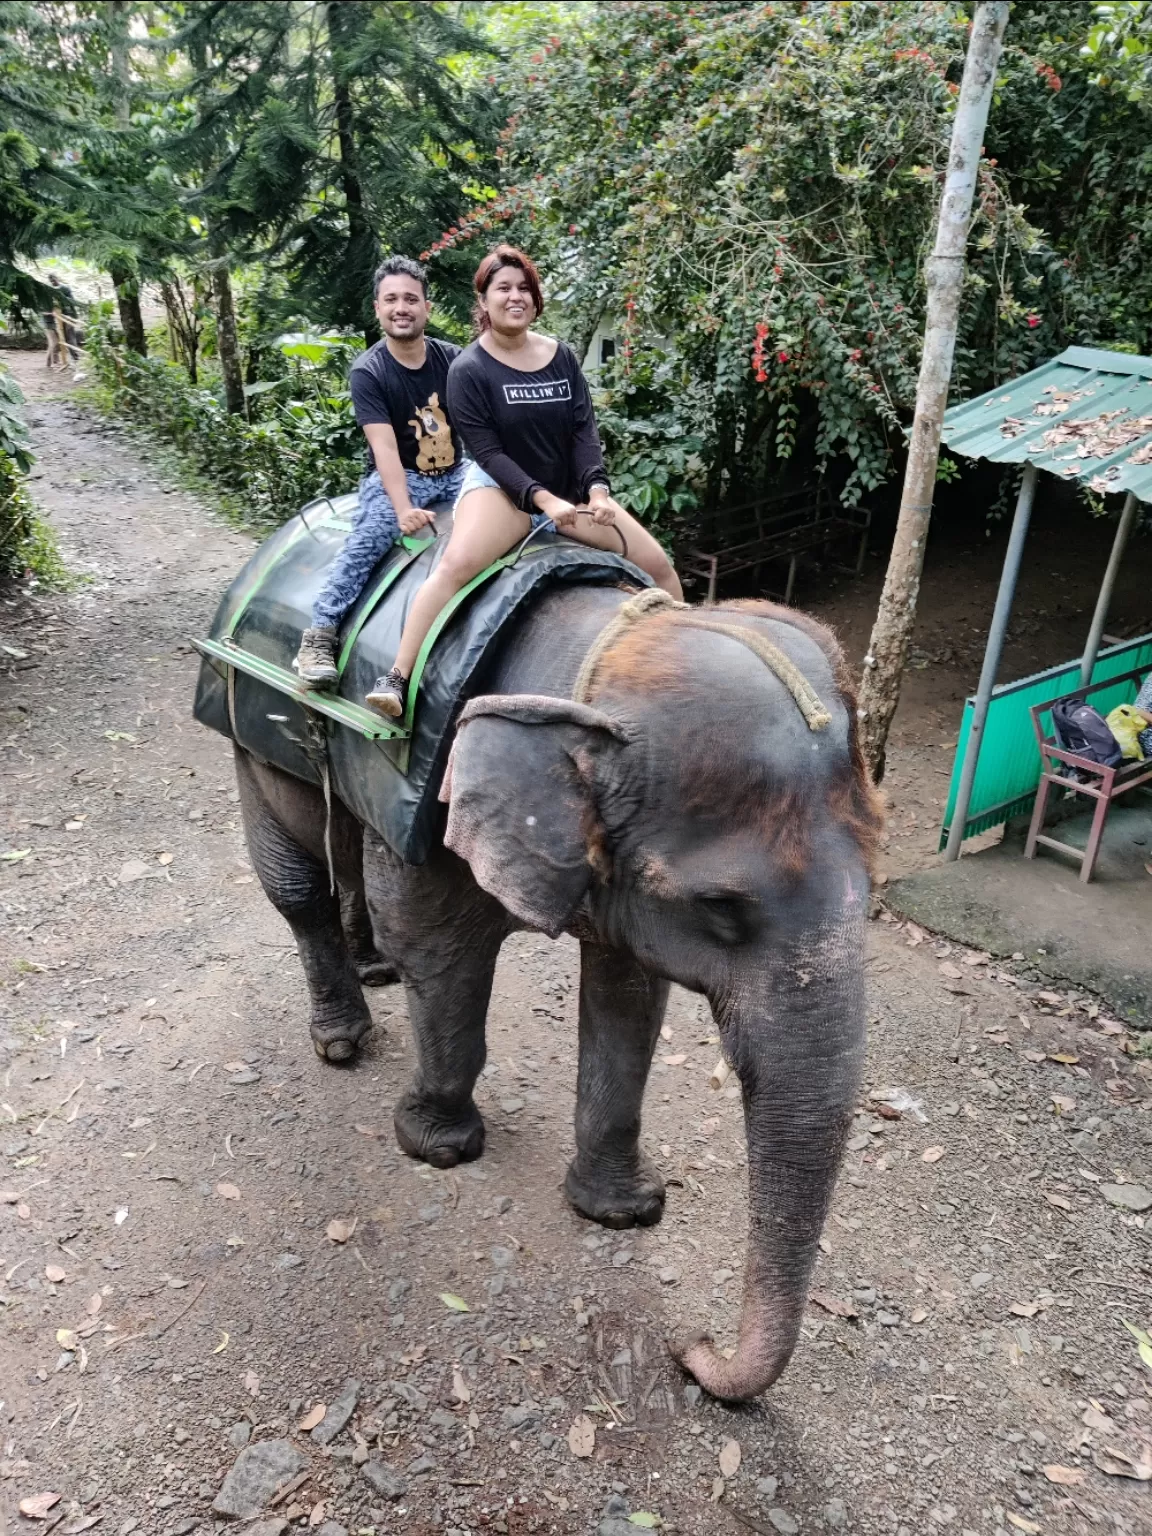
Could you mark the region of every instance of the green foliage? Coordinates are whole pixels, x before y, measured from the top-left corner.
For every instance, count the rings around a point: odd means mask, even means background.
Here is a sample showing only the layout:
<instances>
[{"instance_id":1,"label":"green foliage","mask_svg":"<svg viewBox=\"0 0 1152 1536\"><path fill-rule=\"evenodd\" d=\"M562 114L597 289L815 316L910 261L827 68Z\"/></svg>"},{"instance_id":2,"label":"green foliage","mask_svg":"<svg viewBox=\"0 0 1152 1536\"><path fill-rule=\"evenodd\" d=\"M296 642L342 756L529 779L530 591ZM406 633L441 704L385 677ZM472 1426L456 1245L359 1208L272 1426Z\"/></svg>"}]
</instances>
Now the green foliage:
<instances>
[{"instance_id":1,"label":"green foliage","mask_svg":"<svg viewBox=\"0 0 1152 1536\"><path fill-rule=\"evenodd\" d=\"M579 7L529 54L515 53L496 71L510 114L499 148L502 191L459 217L431 246L438 261L488 231L518 240L542 260L568 336L580 344L606 314L617 322L619 356L603 378L607 411L657 421L672 407L701 439L699 485L707 501L743 499L766 482L827 473L848 503L877 487L898 467L914 400L924 319L923 260L931 242L971 12L962 4L683 3L639 0ZM1020 0L1013 8L978 190L953 382L958 397L1029 368L1072 340L1148 347L1152 285L1140 266L1152 180L1152 154L1132 104L1099 91L1079 53L1094 19L1085 5ZM675 385L637 400L636 377L662 367Z\"/></svg>"},{"instance_id":2,"label":"green foliage","mask_svg":"<svg viewBox=\"0 0 1152 1536\"><path fill-rule=\"evenodd\" d=\"M9 579L27 570L40 585L58 587L69 584L52 532L36 515L34 505L26 489L26 478L35 460L22 415L23 395L10 373L0 364L0 580Z\"/></svg>"},{"instance_id":3,"label":"green foliage","mask_svg":"<svg viewBox=\"0 0 1152 1536\"><path fill-rule=\"evenodd\" d=\"M363 443L346 387L336 386L322 370L313 369L308 376L284 380L297 394L286 401L264 392L249 403L261 413L251 420L229 413L216 389L191 384L183 368L155 357L142 358L112 344L106 322L94 326L88 343L94 369L113 409L173 444L196 471L224 491L248 522L281 522L317 496L340 494L355 487L363 467Z\"/></svg>"},{"instance_id":4,"label":"green foliage","mask_svg":"<svg viewBox=\"0 0 1152 1536\"><path fill-rule=\"evenodd\" d=\"M1120 90L1131 100L1147 108L1152 105L1152 7L1144 0L1114 0L1093 7L1096 19L1081 50L1082 56L1097 69L1093 82L1100 88Z\"/></svg>"}]
</instances>

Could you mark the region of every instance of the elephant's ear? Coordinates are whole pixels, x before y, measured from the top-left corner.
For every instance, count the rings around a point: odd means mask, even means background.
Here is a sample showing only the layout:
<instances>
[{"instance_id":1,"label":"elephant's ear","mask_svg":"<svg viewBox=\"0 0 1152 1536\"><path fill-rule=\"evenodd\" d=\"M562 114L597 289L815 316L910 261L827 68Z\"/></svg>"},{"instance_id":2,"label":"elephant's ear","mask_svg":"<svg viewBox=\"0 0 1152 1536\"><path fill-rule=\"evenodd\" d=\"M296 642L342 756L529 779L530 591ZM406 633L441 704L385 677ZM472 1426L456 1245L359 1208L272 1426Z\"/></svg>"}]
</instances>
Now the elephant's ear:
<instances>
[{"instance_id":1,"label":"elephant's ear","mask_svg":"<svg viewBox=\"0 0 1152 1536\"><path fill-rule=\"evenodd\" d=\"M630 739L628 729L601 712L584 705L546 696L480 696L463 711L440 797L450 804L445 844L468 862L478 883L523 922L556 938L570 921L593 877L587 834L595 822L590 775L595 759Z\"/></svg>"}]
</instances>

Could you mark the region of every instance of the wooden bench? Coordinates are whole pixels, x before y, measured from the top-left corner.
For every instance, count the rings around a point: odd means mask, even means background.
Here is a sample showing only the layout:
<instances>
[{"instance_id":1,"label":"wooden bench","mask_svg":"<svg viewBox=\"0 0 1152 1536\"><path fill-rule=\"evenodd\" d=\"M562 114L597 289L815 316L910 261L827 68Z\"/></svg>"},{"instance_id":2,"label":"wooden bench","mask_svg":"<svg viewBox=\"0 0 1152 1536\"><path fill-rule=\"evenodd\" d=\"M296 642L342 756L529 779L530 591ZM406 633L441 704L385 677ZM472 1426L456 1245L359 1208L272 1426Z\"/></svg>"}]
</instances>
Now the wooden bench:
<instances>
[{"instance_id":1,"label":"wooden bench","mask_svg":"<svg viewBox=\"0 0 1152 1536\"><path fill-rule=\"evenodd\" d=\"M1110 804L1122 794L1152 780L1152 759L1126 760L1118 767L1110 767L1077 755L1059 746L1054 736L1046 735L1041 717L1058 703L1069 701L1086 701L1093 694L1126 682L1140 683L1148 668L1140 668L1089 685L1031 707L1030 714L1043 766L1025 849L1025 857L1034 858L1038 844L1066 853L1080 862L1080 881L1087 884L1092 879ZM1054 786L1088 796L1097 802L1086 847L1081 850L1043 832L1049 794ZM1056 763L1079 770L1090 777L1090 782L1078 782L1059 772Z\"/></svg>"},{"instance_id":2,"label":"wooden bench","mask_svg":"<svg viewBox=\"0 0 1152 1536\"><path fill-rule=\"evenodd\" d=\"M788 605L791 601L799 557L812 549L825 549L836 540L851 539L857 543L852 569L858 575L863 567L871 515L866 509L845 507L834 501L827 486L819 484L777 494L724 510L714 526L680 562L682 571L707 580L706 601L715 602L719 581L752 568L758 578L761 565L788 560L788 573L782 600Z\"/></svg>"}]
</instances>

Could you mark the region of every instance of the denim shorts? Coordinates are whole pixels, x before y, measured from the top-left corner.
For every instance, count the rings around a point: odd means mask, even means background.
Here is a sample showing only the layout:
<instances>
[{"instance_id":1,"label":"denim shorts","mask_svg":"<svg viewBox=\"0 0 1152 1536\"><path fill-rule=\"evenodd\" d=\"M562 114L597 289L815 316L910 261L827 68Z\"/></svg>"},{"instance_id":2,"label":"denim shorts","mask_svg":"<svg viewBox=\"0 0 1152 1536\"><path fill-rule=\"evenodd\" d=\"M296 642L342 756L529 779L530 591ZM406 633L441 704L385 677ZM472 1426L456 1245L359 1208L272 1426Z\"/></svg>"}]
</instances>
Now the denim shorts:
<instances>
[{"instance_id":1,"label":"denim shorts","mask_svg":"<svg viewBox=\"0 0 1152 1536\"><path fill-rule=\"evenodd\" d=\"M496 480L472 460L467 465L463 482L454 505L458 507L460 502L468 493L477 489L502 489ZM552 526L552 521L547 515L540 512L527 513L530 519L533 532L545 526Z\"/></svg>"}]
</instances>

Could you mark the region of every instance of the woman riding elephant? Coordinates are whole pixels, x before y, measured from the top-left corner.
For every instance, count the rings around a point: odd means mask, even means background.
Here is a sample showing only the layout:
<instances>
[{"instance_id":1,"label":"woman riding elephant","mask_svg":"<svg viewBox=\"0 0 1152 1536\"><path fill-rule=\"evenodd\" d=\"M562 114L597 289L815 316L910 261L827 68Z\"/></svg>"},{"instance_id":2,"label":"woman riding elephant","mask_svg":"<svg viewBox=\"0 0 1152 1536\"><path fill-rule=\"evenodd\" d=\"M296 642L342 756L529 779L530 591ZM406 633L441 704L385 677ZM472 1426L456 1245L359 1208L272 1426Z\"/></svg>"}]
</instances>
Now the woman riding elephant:
<instances>
[{"instance_id":1,"label":"woman riding elephant","mask_svg":"<svg viewBox=\"0 0 1152 1536\"><path fill-rule=\"evenodd\" d=\"M627 551L628 558L677 600L682 596L679 582L664 549L611 495L588 388L575 355L565 343L531 330L544 305L538 270L528 256L510 245L499 245L483 259L475 275L477 339L454 360L448 375L447 411L472 460L455 505L453 531L440 562L411 606L394 666L366 698L371 706L392 718L404 714L408 681L421 645L437 615L456 592L535 529L550 522L561 535L598 548Z\"/></svg>"}]
</instances>

